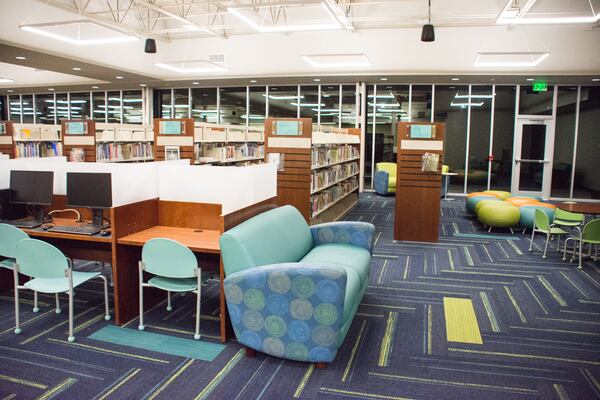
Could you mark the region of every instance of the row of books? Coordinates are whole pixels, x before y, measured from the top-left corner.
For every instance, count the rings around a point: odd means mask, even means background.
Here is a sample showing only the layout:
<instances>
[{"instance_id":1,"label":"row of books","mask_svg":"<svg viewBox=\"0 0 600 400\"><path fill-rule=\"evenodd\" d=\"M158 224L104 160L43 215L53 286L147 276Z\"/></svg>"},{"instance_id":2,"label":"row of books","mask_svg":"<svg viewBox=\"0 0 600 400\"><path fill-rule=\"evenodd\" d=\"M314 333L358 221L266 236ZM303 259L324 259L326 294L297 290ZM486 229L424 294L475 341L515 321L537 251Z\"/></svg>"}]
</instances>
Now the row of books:
<instances>
[{"instance_id":1,"label":"row of books","mask_svg":"<svg viewBox=\"0 0 600 400\"><path fill-rule=\"evenodd\" d=\"M312 167L319 167L354 159L359 157L359 150L356 146L350 145L331 145L327 146L313 146L312 151Z\"/></svg>"},{"instance_id":2,"label":"row of books","mask_svg":"<svg viewBox=\"0 0 600 400\"><path fill-rule=\"evenodd\" d=\"M358 173L359 166L357 162L349 162L351 163L338 164L326 169L313 171L311 175L311 191L314 191L332 184L338 181L346 178L357 173Z\"/></svg>"},{"instance_id":3,"label":"row of books","mask_svg":"<svg viewBox=\"0 0 600 400\"><path fill-rule=\"evenodd\" d=\"M60 140L59 129L52 125L47 126L43 126L23 127L16 130L15 135L15 140L41 140L56 141Z\"/></svg>"},{"instance_id":4,"label":"row of books","mask_svg":"<svg viewBox=\"0 0 600 400\"><path fill-rule=\"evenodd\" d=\"M354 177L348 179L315 194L311 196L311 213L312 217L318 214L322 211L338 201L349 193L357 189L358 187L358 178Z\"/></svg>"},{"instance_id":5,"label":"row of books","mask_svg":"<svg viewBox=\"0 0 600 400\"><path fill-rule=\"evenodd\" d=\"M19 142L15 144L16 153L15 158L30 157L47 157L62 156L62 142Z\"/></svg>"},{"instance_id":6,"label":"row of books","mask_svg":"<svg viewBox=\"0 0 600 400\"><path fill-rule=\"evenodd\" d=\"M199 145L198 157L211 158L217 160L234 160L252 158L264 158L264 145L248 144L241 145L229 145L209 144Z\"/></svg>"},{"instance_id":7,"label":"row of books","mask_svg":"<svg viewBox=\"0 0 600 400\"><path fill-rule=\"evenodd\" d=\"M97 144L96 149L96 155L97 161L102 161L106 162L111 161L123 161L132 160L149 159L153 158L152 143L147 142L141 143L105 143Z\"/></svg>"}]
</instances>

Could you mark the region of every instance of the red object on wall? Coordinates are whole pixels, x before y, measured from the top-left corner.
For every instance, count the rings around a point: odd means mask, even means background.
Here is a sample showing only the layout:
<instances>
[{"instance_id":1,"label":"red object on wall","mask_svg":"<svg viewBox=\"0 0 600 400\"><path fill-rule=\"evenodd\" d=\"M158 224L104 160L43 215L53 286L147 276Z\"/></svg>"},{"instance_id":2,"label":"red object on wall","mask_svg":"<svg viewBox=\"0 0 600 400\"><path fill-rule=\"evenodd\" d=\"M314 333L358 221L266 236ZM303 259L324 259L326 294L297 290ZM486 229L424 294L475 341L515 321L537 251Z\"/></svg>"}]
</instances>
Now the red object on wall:
<instances>
[{"instance_id":1,"label":"red object on wall","mask_svg":"<svg viewBox=\"0 0 600 400\"><path fill-rule=\"evenodd\" d=\"M494 161L494 156L495 155L492 154L488 155L488 161Z\"/></svg>"}]
</instances>

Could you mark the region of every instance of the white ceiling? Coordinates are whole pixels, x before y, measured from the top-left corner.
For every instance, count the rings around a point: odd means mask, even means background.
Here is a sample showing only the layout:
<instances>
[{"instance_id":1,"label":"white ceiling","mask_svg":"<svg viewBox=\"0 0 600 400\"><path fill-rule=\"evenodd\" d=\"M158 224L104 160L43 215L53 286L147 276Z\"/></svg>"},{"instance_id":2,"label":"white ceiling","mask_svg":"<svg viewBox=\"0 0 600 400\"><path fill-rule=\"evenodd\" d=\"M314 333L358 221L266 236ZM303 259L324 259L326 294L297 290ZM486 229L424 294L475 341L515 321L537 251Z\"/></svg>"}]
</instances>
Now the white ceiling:
<instances>
[{"instance_id":1,"label":"white ceiling","mask_svg":"<svg viewBox=\"0 0 600 400\"><path fill-rule=\"evenodd\" d=\"M0 62L0 78L11 78L16 82L10 83L1 83L2 87L10 88L15 87L51 85L62 85L67 84L71 85L88 84L92 84L103 83L101 81L83 78L79 76L70 75L51 71L38 69Z\"/></svg>"},{"instance_id":2,"label":"white ceiling","mask_svg":"<svg viewBox=\"0 0 600 400\"><path fill-rule=\"evenodd\" d=\"M116 9L117 0L90 0L88 8L81 14L89 13L95 18L118 18L111 24L119 29L157 38L158 54L144 54L143 41L85 46L76 46L21 30L18 25L79 19L80 15L65 9L88 0L4 0L0 18L0 36L4 41L53 54L166 80L214 78L351 75L438 74L442 75L509 74L600 75L600 31L598 23L581 25L497 26L495 19L506 5L506 0L432 0L432 23L436 25L436 41L431 43L420 42L421 26L427 20L427 0L359 0L341 5L355 29L284 33L259 33L227 11L226 6L245 7L251 0L242 0L219 3L206 0L156 0L153 7L163 8L162 14L148 8L145 0L120 0L121 12L117 15L108 11L108 3ZM509 67L477 68L472 65L478 52L549 52L550 56L534 67ZM319 1L305 0L301 3L286 1L271 4L286 4L285 15L288 24L311 24L332 21ZM590 15L589 0L537 0L531 10L543 16L573 16ZM372 66L359 68L317 69L302 59L302 55L365 54ZM224 55L224 70L205 73L184 74L159 68L153 64L185 60L205 60L216 54ZM39 75L22 73L0 63L0 77L14 77L19 85L27 86L42 83L69 84L82 77L58 76L39 79ZM265 25L280 26L284 17L281 10L270 8L256 8L257 16L267 18ZM188 21L202 30L190 32L181 27ZM592 0L591 4L600 11L600 0ZM218 11L214 4L225 4ZM184 4L183 8L174 7L175 3ZM274 23L273 15L280 15ZM164 13L180 16L175 18Z\"/></svg>"}]
</instances>

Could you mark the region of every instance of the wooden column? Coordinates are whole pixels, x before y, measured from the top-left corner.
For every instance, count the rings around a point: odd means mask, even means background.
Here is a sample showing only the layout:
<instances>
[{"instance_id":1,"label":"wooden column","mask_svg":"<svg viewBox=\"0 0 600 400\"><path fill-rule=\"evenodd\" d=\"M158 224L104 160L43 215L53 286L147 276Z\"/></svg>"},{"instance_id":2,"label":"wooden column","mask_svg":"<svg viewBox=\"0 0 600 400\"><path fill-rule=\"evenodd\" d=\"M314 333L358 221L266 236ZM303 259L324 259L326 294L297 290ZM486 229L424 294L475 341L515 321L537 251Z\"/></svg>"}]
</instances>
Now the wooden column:
<instances>
[{"instance_id":1,"label":"wooden column","mask_svg":"<svg viewBox=\"0 0 600 400\"><path fill-rule=\"evenodd\" d=\"M443 162L443 150L445 125L441 123L413 123L399 122L397 128L397 176L395 214L394 239L399 240L426 242L437 242L439 233L441 182L441 169ZM440 155L437 172L422 172L422 158L425 153L434 153ZM415 138L410 135L412 125L424 125L432 127L432 138Z\"/></svg>"},{"instance_id":2,"label":"wooden column","mask_svg":"<svg viewBox=\"0 0 600 400\"><path fill-rule=\"evenodd\" d=\"M156 118L154 121L154 133L155 137L154 144L154 159L157 161L162 161L166 159L165 148L170 146L179 147L180 159L189 159L192 163L194 160L194 118L172 119L166 119ZM181 122L182 126L181 134L177 135L173 134L163 134L160 130L160 125L162 121L177 121Z\"/></svg>"},{"instance_id":3,"label":"wooden column","mask_svg":"<svg viewBox=\"0 0 600 400\"><path fill-rule=\"evenodd\" d=\"M0 153L7 154L11 159L15 157L14 131L13 122L11 121L0 121L0 124L4 125L4 134L0 134Z\"/></svg>"},{"instance_id":4,"label":"wooden column","mask_svg":"<svg viewBox=\"0 0 600 400\"><path fill-rule=\"evenodd\" d=\"M70 153L72 149L81 148L84 150L84 162L96 162L96 145L95 122L94 120L88 120L84 121L78 120L61 120L61 138L63 146L63 154L70 162ZM84 122L86 125L86 131L84 135L69 135L67 131L67 122Z\"/></svg>"}]
</instances>

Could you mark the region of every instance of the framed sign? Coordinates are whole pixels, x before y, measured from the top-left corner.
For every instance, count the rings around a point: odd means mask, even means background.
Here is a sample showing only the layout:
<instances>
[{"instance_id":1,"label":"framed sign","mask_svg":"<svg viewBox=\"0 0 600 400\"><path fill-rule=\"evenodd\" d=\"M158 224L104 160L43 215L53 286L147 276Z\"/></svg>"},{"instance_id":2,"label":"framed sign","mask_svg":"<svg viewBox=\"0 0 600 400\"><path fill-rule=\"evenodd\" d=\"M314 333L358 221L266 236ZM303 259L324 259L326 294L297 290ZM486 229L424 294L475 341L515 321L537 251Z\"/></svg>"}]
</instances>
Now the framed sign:
<instances>
[{"instance_id":1,"label":"framed sign","mask_svg":"<svg viewBox=\"0 0 600 400\"><path fill-rule=\"evenodd\" d=\"M301 136L303 132L303 121L283 121L279 120L277 121L273 121L273 130L272 128L273 135L280 136Z\"/></svg>"},{"instance_id":2,"label":"framed sign","mask_svg":"<svg viewBox=\"0 0 600 400\"><path fill-rule=\"evenodd\" d=\"M431 139L435 137L435 126L431 125L411 125L409 129L410 129L410 139Z\"/></svg>"},{"instance_id":3,"label":"framed sign","mask_svg":"<svg viewBox=\"0 0 600 400\"><path fill-rule=\"evenodd\" d=\"M66 134L71 135L85 135L86 131L86 126L85 122L81 121L69 121L71 122L66 122Z\"/></svg>"},{"instance_id":4,"label":"framed sign","mask_svg":"<svg viewBox=\"0 0 600 400\"><path fill-rule=\"evenodd\" d=\"M164 135L181 135L183 132L183 123L180 121L160 121L159 126L159 134Z\"/></svg>"},{"instance_id":5,"label":"framed sign","mask_svg":"<svg viewBox=\"0 0 600 400\"><path fill-rule=\"evenodd\" d=\"M165 146L165 160L169 161L172 160L179 160L180 158L180 150L178 146Z\"/></svg>"},{"instance_id":6,"label":"framed sign","mask_svg":"<svg viewBox=\"0 0 600 400\"><path fill-rule=\"evenodd\" d=\"M6 135L7 133L6 123L0 123L0 135Z\"/></svg>"}]
</instances>

